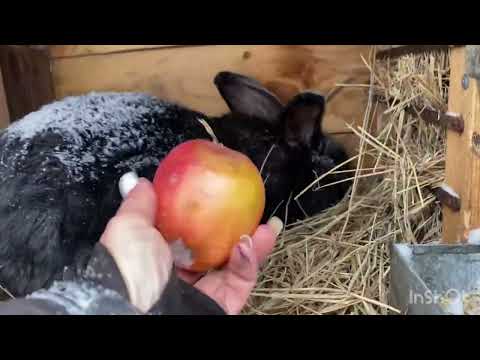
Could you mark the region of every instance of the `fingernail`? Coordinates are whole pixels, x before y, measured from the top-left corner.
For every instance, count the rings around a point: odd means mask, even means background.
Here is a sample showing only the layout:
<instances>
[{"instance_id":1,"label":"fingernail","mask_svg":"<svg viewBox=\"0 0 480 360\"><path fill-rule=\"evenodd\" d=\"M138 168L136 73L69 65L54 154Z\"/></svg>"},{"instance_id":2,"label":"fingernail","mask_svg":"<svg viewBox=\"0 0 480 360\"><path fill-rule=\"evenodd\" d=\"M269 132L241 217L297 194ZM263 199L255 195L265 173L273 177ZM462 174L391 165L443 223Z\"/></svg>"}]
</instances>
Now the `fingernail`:
<instances>
[{"instance_id":1,"label":"fingernail","mask_svg":"<svg viewBox=\"0 0 480 360\"><path fill-rule=\"evenodd\" d=\"M250 262L250 256L253 246L253 241L251 237L247 235L243 235L242 237L241 235L240 241L238 245L238 249L240 254L245 261Z\"/></svg>"},{"instance_id":2,"label":"fingernail","mask_svg":"<svg viewBox=\"0 0 480 360\"><path fill-rule=\"evenodd\" d=\"M276 236L280 235L283 229L283 222L277 217L272 217L267 223L274 231Z\"/></svg>"},{"instance_id":3,"label":"fingernail","mask_svg":"<svg viewBox=\"0 0 480 360\"><path fill-rule=\"evenodd\" d=\"M133 171L125 174L120 178L119 183L119 190L121 194L122 198L126 198L131 191L135 188L139 181L138 175L134 172Z\"/></svg>"},{"instance_id":4,"label":"fingernail","mask_svg":"<svg viewBox=\"0 0 480 360\"><path fill-rule=\"evenodd\" d=\"M246 248L249 249L253 248L253 241L251 237L247 235L242 235L240 238L240 243L245 245Z\"/></svg>"}]
</instances>

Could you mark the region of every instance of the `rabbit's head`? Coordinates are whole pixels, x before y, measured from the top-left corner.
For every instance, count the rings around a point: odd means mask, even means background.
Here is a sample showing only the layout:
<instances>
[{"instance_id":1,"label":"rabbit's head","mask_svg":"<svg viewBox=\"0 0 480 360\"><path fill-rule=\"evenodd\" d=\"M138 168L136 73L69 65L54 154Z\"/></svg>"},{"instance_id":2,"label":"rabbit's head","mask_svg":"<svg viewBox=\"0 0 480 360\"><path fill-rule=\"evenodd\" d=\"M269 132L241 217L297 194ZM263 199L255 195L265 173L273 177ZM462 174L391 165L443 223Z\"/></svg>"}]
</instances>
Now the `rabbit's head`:
<instances>
[{"instance_id":1,"label":"rabbit's head","mask_svg":"<svg viewBox=\"0 0 480 360\"><path fill-rule=\"evenodd\" d=\"M278 98L255 80L245 76L228 72L220 72L215 79L215 84L231 111L230 122L226 121L224 126L232 128L232 136L238 135L238 139L230 141L239 150L250 156L262 172L266 187L267 197L266 218L272 215L283 216L287 211L289 222L316 214L340 201L348 189L349 183L341 182L333 186L321 187L330 183L341 181L346 175L329 175L318 181L318 178L335 167L347 161L347 156L342 146L329 137L325 136L322 130L322 123L326 102L324 96L311 92L306 92L296 95L286 104L282 104Z\"/></svg>"}]
</instances>

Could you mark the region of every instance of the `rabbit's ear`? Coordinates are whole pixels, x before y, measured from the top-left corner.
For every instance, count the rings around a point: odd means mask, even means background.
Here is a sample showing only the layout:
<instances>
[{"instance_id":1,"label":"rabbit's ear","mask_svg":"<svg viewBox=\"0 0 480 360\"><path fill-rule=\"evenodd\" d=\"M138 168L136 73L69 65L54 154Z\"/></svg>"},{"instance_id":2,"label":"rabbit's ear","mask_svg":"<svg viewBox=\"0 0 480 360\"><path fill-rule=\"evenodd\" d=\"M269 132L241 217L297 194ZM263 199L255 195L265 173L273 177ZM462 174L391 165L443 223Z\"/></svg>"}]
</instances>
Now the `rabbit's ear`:
<instances>
[{"instance_id":1,"label":"rabbit's ear","mask_svg":"<svg viewBox=\"0 0 480 360\"><path fill-rule=\"evenodd\" d=\"M284 107L278 98L270 92L255 80L248 77L230 72L219 72L215 78L214 82L220 93L230 109L232 113L236 113L250 117L258 118L267 122L272 126L279 125L280 115Z\"/></svg>"},{"instance_id":2,"label":"rabbit's ear","mask_svg":"<svg viewBox=\"0 0 480 360\"><path fill-rule=\"evenodd\" d=\"M316 148L322 135L322 120L325 108L325 98L321 95L309 92L305 92L294 97L286 107L283 117L283 122L285 126L285 142L291 147L295 148L299 147Z\"/></svg>"}]
</instances>

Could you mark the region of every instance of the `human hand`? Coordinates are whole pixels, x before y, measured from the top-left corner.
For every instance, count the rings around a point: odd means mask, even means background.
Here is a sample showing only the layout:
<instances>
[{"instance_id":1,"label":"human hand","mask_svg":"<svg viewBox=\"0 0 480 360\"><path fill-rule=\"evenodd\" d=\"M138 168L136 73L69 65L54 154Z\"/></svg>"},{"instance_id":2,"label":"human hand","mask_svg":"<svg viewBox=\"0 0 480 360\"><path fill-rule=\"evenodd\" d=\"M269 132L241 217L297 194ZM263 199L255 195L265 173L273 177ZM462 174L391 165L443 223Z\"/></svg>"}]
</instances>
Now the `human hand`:
<instances>
[{"instance_id":1,"label":"human hand","mask_svg":"<svg viewBox=\"0 0 480 360\"><path fill-rule=\"evenodd\" d=\"M221 269L205 274L195 274L181 269L177 269L178 275L185 281L191 284L214 300L230 315L234 315L239 314L245 305L256 282L260 266L271 252L274 246L277 237L282 230L283 224L278 218L274 217L265 225L260 225L252 237L246 236L242 237L241 241L233 250L228 263Z\"/></svg>"},{"instance_id":2,"label":"human hand","mask_svg":"<svg viewBox=\"0 0 480 360\"><path fill-rule=\"evenodd\" d=\"M137 179L137 184L130 187L128 194L122 192L125 198L121 206L114 217L110 220L100 240L101 244L107 249L114 260L125 282L131 303L143 312L147 312L159 299L168 282L173 266L173 258L167 243L154 226L156 207L156 196L152 184L144 179Z\"/></svg>"},{"instance_id":3,"label":"human hand","mask_svg":"<svg viewBox=\"0 0 480 360\"><path fill-rule=\"evenodd\" d=\"M125 281L132 304L144 312L148 311L161 296L170 276L170 272L173 267L173 256L165 240L154 226L156 207L156 197L152 185L149 181L142 179L135 185L130 184L128 190L122 193L126 198L116 215L109 223L100 241L107 248L114 259ZM177 270L179 277L192 285L216 302L224 309L226 313L231 315L240 313L255 285L260 265L272 251L276 238L284 226L278 218L272 218L268 224L259 226L253 237L244 236L241 241L233 250L229 261L223 268L205 275L188 273L182 270Z\"/></svg>"}]
</instances>

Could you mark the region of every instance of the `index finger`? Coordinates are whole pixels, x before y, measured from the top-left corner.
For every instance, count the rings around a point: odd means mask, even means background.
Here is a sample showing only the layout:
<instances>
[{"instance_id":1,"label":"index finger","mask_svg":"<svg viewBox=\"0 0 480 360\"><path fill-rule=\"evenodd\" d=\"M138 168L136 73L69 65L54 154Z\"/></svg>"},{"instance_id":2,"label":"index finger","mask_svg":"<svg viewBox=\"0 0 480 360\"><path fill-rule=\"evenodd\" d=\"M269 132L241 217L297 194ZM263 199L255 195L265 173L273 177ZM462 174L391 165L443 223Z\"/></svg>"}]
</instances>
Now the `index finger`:
<instances>
[{"instance_id":1,"label":"index finger","mask_svg":"<svg viewBox=\"0 0 480 360\"><path fill-rule=\"evenodd\" d=\"M118 210L116 216L123 215L130 217L134 216L140 218L145 219L148 223L153 225L155 221L157 202L156 195L152 185L147 179L139 179L137 185L130 191Z\"/></svg>"}]
</instances>

